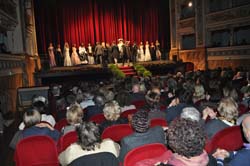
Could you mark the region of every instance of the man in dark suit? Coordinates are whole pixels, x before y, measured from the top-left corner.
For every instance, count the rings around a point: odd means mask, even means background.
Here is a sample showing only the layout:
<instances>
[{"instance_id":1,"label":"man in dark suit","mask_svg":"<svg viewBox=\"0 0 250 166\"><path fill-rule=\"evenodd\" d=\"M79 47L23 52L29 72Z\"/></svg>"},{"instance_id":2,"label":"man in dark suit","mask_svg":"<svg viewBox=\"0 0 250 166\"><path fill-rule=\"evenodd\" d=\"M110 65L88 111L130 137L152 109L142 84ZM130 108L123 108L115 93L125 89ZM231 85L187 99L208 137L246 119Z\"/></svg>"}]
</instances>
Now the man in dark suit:
<instances>
[{"instance_id":1,"label":"man in dark suit","mask_svg":"<svg viewBox=\"0 0 250 166\"><path fill-rule=\"evenodd\" d=\"M97 42L96 45L94 55L95 53L95 64L100 64L101 63L101 59L104 52L103 46L99 43L101 42Z\"/></svg>"},{"instance_id":2,"label":"man in dark suit","mask_svg":"<svg viewBox=\"0 0 250 166\"><path fill-rule=\"evenodd\" d=\"M249 115L245 117L242 123L243 132L246 139L248 143L244 143L244 148L238 151L229 152L223 149L217 149L217 150L213 155L217 160L217 165L220 166L224 166L224 159L227 158L230 160L228 164L230 166L246 166L250 165L250 127L250 115Z\"/></svg>"},{"instance_id":3,"label":"man in dark suit","mask_svg":"<svg viewBox=\"0 0 250 166\"><path fill-rule=\"evenodd\" d=\"M165 144L165 134L163 129L159 126L153 128L149 128L149 123L148 114L146 111L140 110L133 115L131 123L133 128L135 131L134 133L128 136L123 138L121 141L121 146L119 158L119 159L122 163L127 153L131 150L137 147L147 144L156 143L160 143Z\"/></svg>"}]
</instances>

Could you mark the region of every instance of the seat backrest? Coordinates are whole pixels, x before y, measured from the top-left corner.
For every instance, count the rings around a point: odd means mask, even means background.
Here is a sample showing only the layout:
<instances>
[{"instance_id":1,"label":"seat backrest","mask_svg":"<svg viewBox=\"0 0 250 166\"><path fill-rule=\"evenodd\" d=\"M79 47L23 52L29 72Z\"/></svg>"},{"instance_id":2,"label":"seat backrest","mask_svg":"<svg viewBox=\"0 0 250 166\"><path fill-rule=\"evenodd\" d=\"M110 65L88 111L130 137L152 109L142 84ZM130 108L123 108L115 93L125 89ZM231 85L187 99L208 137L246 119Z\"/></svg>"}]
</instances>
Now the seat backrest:
<instances>
[{"instance_id":1,"label":"seat backrest","mask_svg":"<svg viewBox=\"0 0 250 166\"><path fill-rule=\"evenodd\" d=\"M32 165L41 166L59 166L57 149L56 147L56 143L50 137L46 136L31 136L23 139L17 144L15 152L14 159L16 163L16 166L34 166Z\"/></svg>"},{"instance_id":2,"label":"seat backrest","mask_svg":"<svg viewBox=\"0 0 250 166\"><path fill-rule=\"evenodd\" d=\"M242 131L240 126L233 126L224 129L215 134L210 141L206 144L205 149L209 154L216 150L217 148L221 148L226 150L231 151L240 149L243 145L244 142L243 139Z\"/></svg>"},{"instance_id":3,"label":"seat backrest","mask_svg":"<svg viewBox=\"0 0 250 166\"><path fill-rule=\"evenodd\" d=\"M58 142L58 153L61 153L63 151L69 146L73 143L77 142L78 138L77 132L76 131L72 131L68 133L67 133L60 138Z\"/></svg>"},{"instance_id":4,"label":"seat backrest","mask_svg":"<svg viewBox=\"0 0 250 166\"><path fill-rule=\"evenodd\" d=\"M64 126L68 125L67 119L65 118L63 119L62 119L55 124L54 128L59 131L61 131Z\"/></svg>"},{"instance_id":5,"label":"seat backrest","mask_svg":"<svg viewBox=\"0 0 250 166\"><path fill-rule=\"evenodd\" d=\"M100 152L102 153L97 153L83 156L73 161L68 165L70 166L119 166L119 162L117 158L111 153L107 152Z\"/></svg>"},{"instance_id":6,"label":"seat backrest","mask_svg":"<svg viewBox=\"0 0 250 166\"><path fill-rule=\"evenodd\" d=\"M101 137L102 137L102 139L108 138L112 139L112 140L117 142L121 141L122 138L127 136L133 133L134 132L130 125L128 124L118 124L116 125L115 125L108 127L105 129L104 130Z\"/></svg>"},{"instance_id":7,"label":"seat backrest","mask_svg":"<svg viewBox=\"0 0 250 166\"><path fill-rule=\"evenodd\" d=\"M142 107L146 104L145 100L136 100L138 101L133 101L132 104L135 105L136 108L138 109Z\"/></svg>"},{"instance_id":8,"label":"seat backrest","mask_svg":"<svg viewBox=\"0 0 250 166\"><path fill-rule=\"evenodd\" d=\"M124 161L124 166L133 166L139 161L143 161L141 160L153 158L160 156L168 150L165 145L158 143L152 143L154 144L149 144L137 147L138 148L133 149L126 154Z\"/></svg>"},{"instance_id":9,"label":"seat backrest","mask_svg":"<svg viewBox=\"0 0 250 166\"><path fill-rule=\"evenodd\" d=\"M100 124L105 121L105 119L104 114L97 114L93 116L90 118L90 121L94 122L98 124Z\"/></svg>"},{"instance_id":10,"label":"seat backrest","mask_svg":"<svg viewBox=\"0 0 250 166\"><path fill-rule=\"evenodd\" d=\"M127 110L121 113L121 117L126 118L128 118L128 115L132 115L137 112L137 109L130 109L132 110Z\"/></svg>"},{"instance_id":11,"label":"seat backrest","mask_svg":"<svg viewBox=\"0 0 250 166\"><path fill-rule=\"evenodd\" d=\"M167 121L165 119L157 118L156 119L152 119L150 122L150 127L160 126L165 127L169 126L167 125Z\"/></svg>"}]
</instances>

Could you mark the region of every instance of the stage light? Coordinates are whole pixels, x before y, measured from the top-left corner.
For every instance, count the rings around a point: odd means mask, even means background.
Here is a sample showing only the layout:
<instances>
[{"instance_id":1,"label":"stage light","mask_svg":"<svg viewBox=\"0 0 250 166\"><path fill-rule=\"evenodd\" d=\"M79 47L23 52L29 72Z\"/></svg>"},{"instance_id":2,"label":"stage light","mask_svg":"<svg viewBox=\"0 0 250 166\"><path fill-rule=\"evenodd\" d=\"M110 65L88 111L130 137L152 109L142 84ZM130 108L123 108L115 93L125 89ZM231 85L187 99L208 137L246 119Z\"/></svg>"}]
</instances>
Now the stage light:
<instances>
[{"instance_id":1,"label":"stage light","mask_svg":"<svg viewBox=\"0 0 250 166\"><path fill-rule=\"evenodd\" d=\"M192 7L193 5L192 1L191 0L188 4L188 7Z\"/></svg>"}]
</instances>

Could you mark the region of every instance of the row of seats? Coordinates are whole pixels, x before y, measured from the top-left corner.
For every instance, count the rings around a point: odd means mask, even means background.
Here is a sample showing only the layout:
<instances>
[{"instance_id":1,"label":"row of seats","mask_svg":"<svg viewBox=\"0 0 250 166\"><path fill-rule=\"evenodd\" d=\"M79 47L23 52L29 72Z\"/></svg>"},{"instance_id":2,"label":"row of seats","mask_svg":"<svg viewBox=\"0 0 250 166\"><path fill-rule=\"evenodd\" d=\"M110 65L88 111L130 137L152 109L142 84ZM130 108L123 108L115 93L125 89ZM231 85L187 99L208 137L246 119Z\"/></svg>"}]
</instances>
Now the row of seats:
<instances>
[{"instance_id":1,"label":"row of seats","mask_svg":"<svg viewBox=\"0 0 250 166\"><path fill-rule=\"evenodd\" d=\"M58 160L58 153L64 150L71 144L77 141L77 135L75 131L66 134L60 139L58 144L60 148L57 149L55 142L50 138L46 136L34 136L26 138L20 141L17 145L14 158L17 166L29 166L33 165L42 166L55 166L59 165ZM216 134L206 145L205 150L210 154L214 152L218 148L222 148L230 151L240 149L244 143L242 132L240 126L234 126L225 129ZM133 166L137 162L142 160L156 157L165 152L169 150L163 145L159 144L151 144L142 146L130 151L126 156L124 162L124 166ZM102 138L110 138L117 142L121 140L125 136L131 134L133 131L129 125L117 125L107 128L107 132L102 135ZM113 131L121 131L118 135Z\"/></svg>"}]
</instances>

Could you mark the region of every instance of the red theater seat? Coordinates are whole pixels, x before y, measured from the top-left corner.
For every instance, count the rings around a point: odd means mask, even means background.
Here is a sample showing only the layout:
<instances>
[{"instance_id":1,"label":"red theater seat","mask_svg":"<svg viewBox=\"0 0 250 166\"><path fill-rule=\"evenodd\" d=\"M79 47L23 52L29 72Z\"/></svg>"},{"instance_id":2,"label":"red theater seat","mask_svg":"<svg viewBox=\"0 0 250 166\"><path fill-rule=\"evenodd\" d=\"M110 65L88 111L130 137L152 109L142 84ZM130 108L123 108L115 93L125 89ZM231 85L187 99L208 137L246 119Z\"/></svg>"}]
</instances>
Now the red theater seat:
<instances>
[{"instance_id":1,"label":"red theater seat","mask_svg":"<svg viewBox=\"0 0 250 166\"><path fill-rule=\"evenodd\" d=\"M159 119L161 118L157 119L159 118L155 119L152 119L150 122L150 127L160 126L165 127L169 126L167 125L167 121L163 119Z\"/></svg>"},{"instance_id":2,"label":"red theater seat","mask_svg":"<svg viewBox=\"0 0 250 166\"><path fill-rule=\"evenodd\" d=\"M209 141L205 147L205 150L210 154L214 152L217 148L221 148L226 150L231 151L240 149L243 145L243 140L241 128L240 126L233 126L224 129L213 136L213 138Z\"/></svg>"},{"instance_id":3,"label":"red theater seat","mask_svg":"<svg viewBox=\"0 0 250 166\"><path fill-rule=\"evenodd\" d=\"M69 146L73 143L77 142L78 138L77 133L76 131L71 131L73 132L70 132L64 135L59 139L58 144L58 153L61 153L63 151Z\"/></svg>"},{"instance_id":4,"label":"red theater seat","mask_svg":"<svg viewBox=\"0 0 250 166\"><path fill-rule=\"evenodd\" d=\"M128 115L132 115L137 112L137 109L130 109L132 110L128 110L121 113L121 117L126 118L128 118Z\"/></svg>"},{"instance_id":5,"label":"red theater seat","mask_svg":"<svg viewBox=\"0 0 250 166\"><path fill-rule=\"evenodd\" d=\"M135 105L136 108L138 109L144 106L145 104L145 100L139 100L137 101L133 101L132 104Z\"/></svg>"},{"instance_id":6,"label":"red theater seat","mask_svg":"<svg viewBox=\"0 0 250 166\"><path fill-rule=\"evenodd\" d=\"M68 123L65 117L64 119L62 119L56 123L54 128L59 131L61 131L64 126L68 125Z\"/></svg>"},{"instance_id":7,"label":"red theater seat","mask_svg":"<svg viewBox=\"0 0 250 166\"><path fill-rule=\"evenodd\" d=\"M17 144L15 152L14 159L16 163L16 166L59 166L57 149L56 147L56 143L50 137L44 136L32 136L26 138L22 140Z\"/></svg>"},{"instance_id":8,"label":"red theater seat","mask_svg":"<svg viewBox=\"0 0 250 166\"><path fill-rule=\"evenodd\" d=\"M114 125L107 128L103 131L102 135L102 139L108 138L112 139L112 140L117 142L121 141L122 138L127 136L133 133L134 132L130 125L128 124L117 124L119 125Z\"/></svg>"},{"instance_id":9,"label":"red theater seat","mask_svg":"<svg viewBox=\"0 0 250 166\"><path fill-rule=\"evenodd\" d=\"M97 114L93 116L90 118L90 121L97 123L95 124L100 124L105 121L105 119L104 114Z\"/></svg>"},{"instance_id":10,"label":"red theater seat","mask_svg":"<svg viewBox=\"0 0 250 166\"><path fill-rule=\"evenodd\" d=\"M158 143L152 143L154 144L149 144L138 147L128 152L129 153L125 156L124 165L125 166L133 166L138 162L147 159L154 158L158 157L162 155L166 152L168 152L168 150L165 145ZM169 153L171 154L170 150ZM170 154L169 157L171 156Z\"/></svg>"}]
</instances>

